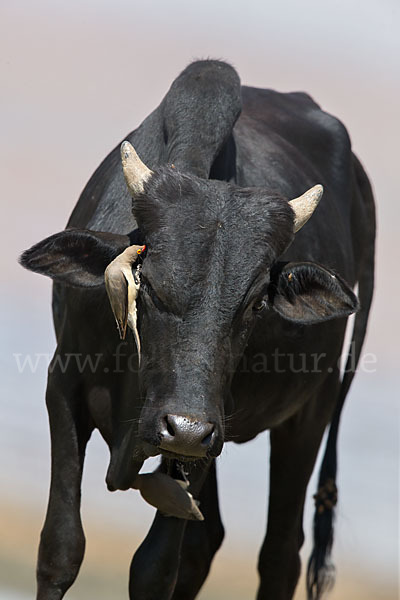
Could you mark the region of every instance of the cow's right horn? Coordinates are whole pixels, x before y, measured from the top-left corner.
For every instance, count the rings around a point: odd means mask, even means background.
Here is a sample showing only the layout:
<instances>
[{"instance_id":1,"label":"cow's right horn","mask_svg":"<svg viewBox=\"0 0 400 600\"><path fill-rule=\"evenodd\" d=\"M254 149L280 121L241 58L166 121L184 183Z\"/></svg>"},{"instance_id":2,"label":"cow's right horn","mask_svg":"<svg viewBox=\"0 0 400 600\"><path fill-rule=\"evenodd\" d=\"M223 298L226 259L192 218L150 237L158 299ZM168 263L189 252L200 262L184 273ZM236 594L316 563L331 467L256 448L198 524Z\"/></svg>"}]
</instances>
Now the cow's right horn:
<instances>
[{"instance_id":1,"label":"cow's right horn","mask_svg":"<svg viewBox=\"0 0 400 600\"><path fill-rule=\"evenodd\" d=\"M124 141L121 145L121 157L124 175L127 185L132 196L143 191L143 183L151 176L152 172L141 160L132 145L128 141Z\"/></svg>"},{"instance_id":2,"label":"cow's right horn","mask_svg":"<svg viewBox=\"0 0 400 600\"><path fill-rule=\"evenodd\" d=\"M289 201L289 203L295 214L294 225L294 233L298 232L309 219L317 207L320 200L323 194L323 186L319 184L311 188L299 197Z\"/></svg>"}]
</instances>

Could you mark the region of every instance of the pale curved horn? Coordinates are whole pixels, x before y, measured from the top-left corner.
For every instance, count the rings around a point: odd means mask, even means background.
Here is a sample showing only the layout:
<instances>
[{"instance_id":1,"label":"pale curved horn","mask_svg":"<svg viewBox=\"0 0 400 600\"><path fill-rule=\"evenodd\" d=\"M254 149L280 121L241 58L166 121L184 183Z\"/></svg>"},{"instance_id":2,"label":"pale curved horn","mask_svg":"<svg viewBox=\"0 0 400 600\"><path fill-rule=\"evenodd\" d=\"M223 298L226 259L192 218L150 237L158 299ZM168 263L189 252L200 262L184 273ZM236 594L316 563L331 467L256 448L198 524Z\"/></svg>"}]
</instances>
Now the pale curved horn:
<instances>
[{"instance_id":1,"label":"pale curved horn","mask_svg":"<svg viewBox=\"0 0 400 600\"><path fill-rule=\"evenodd\" d=\"M311 188L302 195L288 202L295 213L294 226L294 233L298 232L309 219L318 205L323 193L323 186L319 184Z\"/></svg>"},{"instance_id":2,"label":"pale curved horn","mask_svg":"<svg viewBox=\"0 0 400 600\"><path fill-rule=\"evenodd\" d=\"M124 175L127 185L132 196L143 191L143 184L150 176L152 172L141 160L132 145L128 141L124 141L121 145L121 157Z\"/></svg>"}]
</instances>

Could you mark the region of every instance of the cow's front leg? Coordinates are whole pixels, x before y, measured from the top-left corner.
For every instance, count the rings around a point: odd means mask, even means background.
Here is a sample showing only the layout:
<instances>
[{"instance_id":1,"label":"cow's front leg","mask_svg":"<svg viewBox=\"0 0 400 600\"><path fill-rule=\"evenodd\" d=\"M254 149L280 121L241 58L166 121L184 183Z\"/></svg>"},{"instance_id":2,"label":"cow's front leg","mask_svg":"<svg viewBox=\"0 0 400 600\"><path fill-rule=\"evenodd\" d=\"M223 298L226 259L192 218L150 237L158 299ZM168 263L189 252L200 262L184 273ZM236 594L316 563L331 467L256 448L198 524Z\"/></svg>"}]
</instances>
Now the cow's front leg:
<instances>
[{"instance_id":1,"label":"cow's front leg","mask_svg":"<svg viewBox=\"0 0 400 600\"><path fill-rule=\"evenodd\" d=\"M302 411L278 427L271 431L270 490L267 532L259 558L260 585L257 598L261 600L290 600L293 596L300 572L300 563L299 552L304 538L302 524L303 511L306 489L311 476L323 433L330 416L332 405L328 398L321 397L309 402Z\"/></svg>"},{"instance_id":2,"label":"cow's front leg","mask_svg":"<svg viewBox=\"0 0 400 600\"><path fill-rule=\"evenodd\" d=\"M165 517L158 510L150 530L145 539L135 554L131 563L129 592L131 600L171 600L177 583L182 550L182 544L188 521L173 517ZM188 466L190 485L190 490L197 499L208 473L209 464L205 464L194 467ZM164 471L166 467L164 462L162 467Z\"/></svg>"},{"instance_id":3,"label":"cow's front leg","mask_svg":"<svg viewBox=\"0 0 400 600\"><path fill-rule=\"evenodd\" d=\"M53 373L49 377L46 399L50 425L52 458L50 495L45 523L42 531L38 557L37 574L38 589L37 600L60 600L76 578L84 555L85 540L80 515L81 480L85 449L92 430L89 421L86 405L81 396L78 384L74 385L72 376L61 376Z\"/></svg>"},{"instance_id":4,"label":"cow's front leg","mask_svg":"<svg viewBox=\"0 0 400 600\"><path fill-rule=\"evenodd\" d=\"M224 531L219 509L215 461L212 461L207 477L198 496L201 510L204 516L204 521L189 521L186 526L181 549L181 558L177 583L172 598L174 600L192 600L196 597L208 574L214 556L223 541Z\"/></svg>"},{"instance_id":5,"label":"cow's front leg","mask_svg":"<svg viewBox=\"0 0 400 600\"><path fill-rule=\"evenodd\" d=\"M176 584L178 573L182 541L187 521L173 517L165 517L157 511L155 518L148 534L134 556L131 565L129 591L130 600L170 600Z\"/></svg>"}]
</instances>

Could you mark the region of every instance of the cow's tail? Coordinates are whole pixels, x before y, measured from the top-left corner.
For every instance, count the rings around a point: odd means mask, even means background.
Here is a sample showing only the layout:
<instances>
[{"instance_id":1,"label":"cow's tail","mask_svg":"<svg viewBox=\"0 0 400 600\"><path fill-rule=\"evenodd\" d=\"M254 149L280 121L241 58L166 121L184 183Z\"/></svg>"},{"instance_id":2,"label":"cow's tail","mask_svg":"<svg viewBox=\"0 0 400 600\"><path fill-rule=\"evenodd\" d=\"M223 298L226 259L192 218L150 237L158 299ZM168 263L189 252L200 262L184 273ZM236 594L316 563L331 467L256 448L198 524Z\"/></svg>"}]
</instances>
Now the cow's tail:
<instances>
[{"instance_id":1,"label":"cow's tail","mask_svg":"<svg viewBox=\"0 0 400 600\"><path fill-rule=\"evenodd\" d=\"M318 490L315 496L315 508L313 528L313 549L308 563L307 574L307 600L319 600L324 592L332 587L334 580L334 568L330 558L333 540L334 507L337 501L336 475L337 469L337 441L340 418L345 399L351 385L359 360L365 336L369 312L373 294L374 272L374 257L375 215L372 191L368 180L360 164L356 161L356 169L358 182L365 204L367 226L369 230L358 283L358 294L361 307L355 318L350 348L336 406L330 426L325 450L319 475Z\"/></svg>"}]
</instances>

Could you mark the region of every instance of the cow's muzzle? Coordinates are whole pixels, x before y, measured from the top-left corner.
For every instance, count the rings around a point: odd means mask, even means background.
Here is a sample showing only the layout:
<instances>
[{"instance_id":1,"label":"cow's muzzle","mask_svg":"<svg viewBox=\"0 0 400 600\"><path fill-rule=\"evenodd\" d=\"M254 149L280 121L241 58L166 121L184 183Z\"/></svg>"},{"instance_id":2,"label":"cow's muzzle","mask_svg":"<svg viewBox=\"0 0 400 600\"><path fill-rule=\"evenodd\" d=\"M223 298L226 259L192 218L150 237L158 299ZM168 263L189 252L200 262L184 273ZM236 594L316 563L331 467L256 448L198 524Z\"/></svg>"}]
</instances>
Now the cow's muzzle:
<instances>
[{"instance_id":1,"label":"cow's muzzle","mask_svg":"<svg viewBox=\"0 0 400 600\"><path fill-rule=\"evenodd\" d=\"M168 457L178 458L185 460L218 456L221 452L223 444L223 437L219 425L215 422L208 421L188 415L170 414L164 414L153 422L152 432L146 427L147 431L141 436L146 445L150 444L157 447L158 451ZM156 430L153 429L156 424Z\"/></svg>"},{"instance_id":2,"label":"cow's muzzle","mask_svg":"<svg viewBox=\"0 0 400 600\"><path fill-rule=\"evenodd\" d=\"M217 438L217 429L215 424L192 419L187 416L168 414L161 420L159 433L160 439L159 448L163 451L171 452L175 454L194 457L204 457L208 455Z\"/></svg>"}]
</instances>

